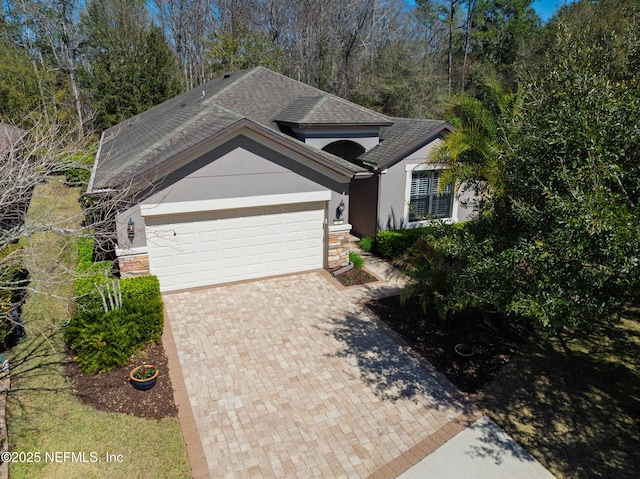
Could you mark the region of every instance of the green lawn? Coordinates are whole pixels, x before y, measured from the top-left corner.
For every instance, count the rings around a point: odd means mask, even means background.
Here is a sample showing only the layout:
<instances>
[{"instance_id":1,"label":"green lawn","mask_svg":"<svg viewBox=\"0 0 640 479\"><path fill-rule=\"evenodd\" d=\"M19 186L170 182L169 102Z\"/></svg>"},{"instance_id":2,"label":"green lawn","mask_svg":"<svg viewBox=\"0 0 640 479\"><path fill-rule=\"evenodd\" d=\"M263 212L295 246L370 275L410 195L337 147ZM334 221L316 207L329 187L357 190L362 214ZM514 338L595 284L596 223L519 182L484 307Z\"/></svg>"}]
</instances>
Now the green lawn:
<instances>
[{"instance_id":1,"label":"green lawn","mask_svg":"<svg viewBox=\"0 0 640 479\"><path fill-rule=\"evenodd\" d=\"M27 334L26 339L5 355L12 363L12 388L7 404L10 451L40 453L40 462L10 464L11 478L189 478L190 474L186 451L177 419L150 420L97 411L80 403L71 393L60 362L64 359L61 329L69 318L71 307L73 268L76 261L75 239L57 233L62 230L76 227L81 219L77 188L67 188L53 180L36 188L28 215L30 222L54 225L52 231L39 233L24 241L25 261L30 272L30 291L22 314ZM70 456L52 456L56 453L76 452L75 460ZM78 453L84 453L85 462L77 462L83 459ZM107 457L114 458L114 462L107 462Z\"/></svg>"},{"instance_id":2,"label":"green lawn","mask_svg":"<svg viewBox=\"0 0 640 479\"><path fill-rule=\"evenodd\" d=\"M483 391L480 397L480 406L500 425L559 478L599 478L634 479L640 476L640 310L630 309L619 323L600 327L593 331L580 333L563 342L557 338L532 340Z\"/></svg>"}]
</instances>

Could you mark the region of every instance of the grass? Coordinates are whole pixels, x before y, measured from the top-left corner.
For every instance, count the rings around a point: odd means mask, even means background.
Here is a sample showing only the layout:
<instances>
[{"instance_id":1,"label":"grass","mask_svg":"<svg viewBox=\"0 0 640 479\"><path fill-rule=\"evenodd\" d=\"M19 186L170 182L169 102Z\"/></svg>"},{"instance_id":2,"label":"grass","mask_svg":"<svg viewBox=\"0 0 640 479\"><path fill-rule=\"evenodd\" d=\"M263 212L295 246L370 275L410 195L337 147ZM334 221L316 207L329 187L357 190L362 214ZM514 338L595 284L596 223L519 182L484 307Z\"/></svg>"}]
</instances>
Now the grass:
<instances>
[{"instance_id":1,"label":"grass","mask_svg":"<svg viewBox=\"0 0 640 479\"><path fill-rule=\"evenodd\" d=\"M589 332L579 332L565 338L535 339L529 342L487 387L478 396L480 406L559 479L607 478L628 479L640 477L640 309L630 309L619 323L600 326Z\"/></svg>"},{"instance_id":2,"label":"grass","mask_svg":"<svg viewBox=\"0 0 640 479\"><path fill-rule=\"evenodd\" d=\"M76 238L57 234L62 230L76 227L82 218L78 202L79 188L65 188L58 180L36 187L28 214L28 223L40 232L23 241L27 266L30 271L30 290L23 311L23 320L27 334L26 339L5 355L12 363L12 388L7 402L10 451L40 453L40 463L11 463L10 472L12 478L156 478L189 478L190 474L186 451L177 419L150 420L97 411L83 404L71 393L61 362L65 359L61 330L72 312L73 268L76 262ZM45 452L64 452L85 453L86 462L53 462L46 460ZM120 456L121 462L106 462L107 454ZM98 458L100 462L89 462L92 457ZM54 227L42 228L45 224Z\"/></svg>"}]
</instances>

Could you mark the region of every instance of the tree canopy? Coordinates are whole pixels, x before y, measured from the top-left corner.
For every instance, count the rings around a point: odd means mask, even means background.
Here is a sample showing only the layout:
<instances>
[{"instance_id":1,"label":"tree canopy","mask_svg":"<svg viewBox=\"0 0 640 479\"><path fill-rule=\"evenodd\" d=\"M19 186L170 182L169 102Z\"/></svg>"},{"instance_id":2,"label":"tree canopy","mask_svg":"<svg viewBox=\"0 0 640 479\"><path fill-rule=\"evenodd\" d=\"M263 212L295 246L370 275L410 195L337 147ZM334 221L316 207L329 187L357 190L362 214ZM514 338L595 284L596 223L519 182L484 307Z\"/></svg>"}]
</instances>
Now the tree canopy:
<instances>
[{"instance_id":1,"label":"tree canopy","mask_svg":"<svg viewBox=\"0 0 640 479\"><path fill-rule=\"evenodd\" d=\"M424 0L410 5L403 0L348 2L333 0L294 2L290 0L131 0L4 0L0 12L0 41L3 45L0 78L11 79L0 86L0 113L5 121L20 122L35 108L101 129L229 71L263 65L304 82L388 114L421 117L441 117L448 95L475 88L480 74L494 70L504 77L512 77L516 61L523 59L524 44L540 32L539 20L530 6L532 0L503 0L499 3L476 0Z\"/></svg>"},{"instance_id":2,"label":"tree canopy","mask_svg":"<svg viewBox=\"0 0 640 479\"><path fill-rule=\"evenodd\" d=\"M452 112L462 127L445 140L440 153L443 161L454 164L458 179L492 184L496 181L484 173L489 166L500 164L500 189L494 187L488 193L504 198L506 208L498 209L496 201L480 202L478 219L463 229L433 239L427 247L419 245L408 262L417 281L412 290L429 296L428 288L436 292L442 312L470 306L529 317L550 332L564 325L583 325L616 317L626 302L636 300L640 277L638 271L640 244L640 216L637 209L640 191L640 85L638 81L640 41L637 35L638 6L622 0L597 3L581 2L564 9L550 27L544 58L519 73L521 102L516 115L505 117L503 108L490 108L497 102L467 97L454 100ZM429 286L430 274L447 278L441 285Z\"/></svg>"}]
</instances>

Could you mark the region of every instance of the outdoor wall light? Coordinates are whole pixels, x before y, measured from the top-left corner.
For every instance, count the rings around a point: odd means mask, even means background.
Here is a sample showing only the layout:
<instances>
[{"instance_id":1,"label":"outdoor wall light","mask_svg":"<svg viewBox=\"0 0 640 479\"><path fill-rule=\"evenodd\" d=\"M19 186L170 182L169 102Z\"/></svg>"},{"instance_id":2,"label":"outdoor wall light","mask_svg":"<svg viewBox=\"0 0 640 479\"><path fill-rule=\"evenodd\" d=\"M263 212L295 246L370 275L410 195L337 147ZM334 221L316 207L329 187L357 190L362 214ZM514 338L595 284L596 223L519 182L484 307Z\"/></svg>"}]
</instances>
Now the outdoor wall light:
<instances>
[{"instance_id":1,"label":"outdoor wall light","mask_svg":"<svg viewBox=\"0 0 640 479\"><path fill-rule=\"evenodd\" d=\"M336 209L336 219L340 220L345 209L345 204L343 200L341 200L337 208Z\"/></svg>"},{"instance_id":2,"label":"outdoor wall light","mask_svg":"<svg viewBox=\"0 0 640 479\"><path fill-rule=\"evenodd\" d=\"M132 242L135 236L135 225L134 221L130 218L127 224L127 236L130 242Z\"/></svg>"}]
</instances>

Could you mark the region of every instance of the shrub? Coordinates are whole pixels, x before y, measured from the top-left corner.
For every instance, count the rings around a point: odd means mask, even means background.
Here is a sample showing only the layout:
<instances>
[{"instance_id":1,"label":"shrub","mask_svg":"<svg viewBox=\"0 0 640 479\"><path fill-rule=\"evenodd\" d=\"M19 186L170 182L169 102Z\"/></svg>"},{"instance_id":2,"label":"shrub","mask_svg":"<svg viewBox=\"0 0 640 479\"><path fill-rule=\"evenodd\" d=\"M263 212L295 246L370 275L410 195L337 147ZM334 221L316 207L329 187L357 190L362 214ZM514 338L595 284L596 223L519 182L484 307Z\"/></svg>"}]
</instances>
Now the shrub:
<instances>
[{"instance_id":1,"label":"shrub","mask_svg":"<svg viewBox=\"0 0 640 479\"><path fill-rule=\"evenodd\" d=\"M90 374L116 369L127 362L129 357L133 352L131 336L128 331L123 309L106 313L97 311L78 313L70 322L64 332L67 343L72 350L76 353L75 358L83 372Z\"/></svg>"},{"instance_id":2,"label":"shrub","mask_svg":"<svg viewBox=\"0 0 640 479\"><path fill-rule=\"evenodd\" d=\"M94 238L79 237L77 241L78 255L78 265L77 269L78 277L74 283L76 308L80 311L97 311L102 310L102 301L95 285L104 285L107 278L111 276L112 264L106 261L100 262L93 262L94 250Z\"/></svg>"},{"instance_id":3,"label":"shrub","mask_svg":"<svg viewBox=\"0 0 640 479\"><path fill-rule=\"evenodd\" d=\"M65 183L70 186L76 186L88 184L91 174L91 168L93 163L94 155L85 153L73 156L67 160L67 167L64 171L65 179Z\"/></svg>"},{"instance_id":4,"label":"shrub","mask_svg":"<svg viewBox=\"0 0 640 479\"><path fill-rule=\"evenodd\" d=\"M430 227L420 228L397 230L392 230L380 232L376 235L375 250L376 254L386 259L394 259L402 255L411 248L420 237L424 236L434 229Z\"/></svg>"},{"instance_id":5,"label":"shrub","mask_svg":"<svg viewBox=\"0 0 640 479\"><path fill-rule=\"evenodd\" d=\"M94 238L80 237L77 239L78 259L78 270L84 271L92 265L93 261Z\"/></svg>"},{"instance_id":6,"label":"shrub","mask_svg":"<svg viewBox=\"0 0 640 479\"><path fill-rule=\"evenodd\" d=\"M91 175L91 171L85 168L79 168L73 167L65 170L65 183L70 186L75 186L88 184Z\"/></svg>"},{"instance_id":7,"label":"shrub","mask_svg":"<svg viewBox=\"0 0 640 479\"><path fill-rule=\"evenodd\" d=\"M354 268L360 269L362 268L364 264L364 260L361 256L356 253L352 252L349 252L349 261L354 264Z\"/></svg>"},{"instance_id":8,"label":"shrub","mask_svg":"<svg viewBox=\"0 0 640 479\"><path fill-rule=\"evenodd\" d=\"M366 252L368 252L372 250L374 243L374 239L370 237L366 236L360 239L360 247Z\"/></svg>"},{"instance_id":9,"label":"shrub","mask_svg":"<svg viewBox=\"0 0 640 479\"><path fill-rule=\"evenodd\" d=\"M154 276L121 279L123 302L122 308L105 313L101 306L92 310L81 311L74 316L65 330L65 341L74 352L78 363L84 373L96 373L116 369L124 365L132 354L150 344L160 342L163 328L163 309L158 278Z\"/></svg>"},{"instance_id":10,"label":"shrub","mask_svg":"<svg viewBox=\"0 0 640 479\"><path fill-rule=\"evenodd\" d=\"M445 235L464 228L465 223L461 223L447 224L438 222L426 227L384 231L377 234L374 249L375 254L384 258L393 260L398 258L403 255L420 239L431 235L436 237Z\"/></svg>"},{"instance_id":11,"label":"shrub","mask_svg":"<svg viewBox=\"0 0 640 479\"><path fill-rule=\"evenodd\" d=\"M110 262L98 262L94 263L84 271L80 271L80 276L74 281L76 307L78 311L103 311L102 300L95 285L102 286L111 275L112 265Z\"/></svg>"},{"instance_id":12,"label":"shrub","mask_svg":"<svg viewBox=\"0 0 640 479\"><path fill-rule=\"evenodd\" d=\"M15 324L11 321L10 312L14 306L12 299L12 294L10 290L0 290L0 342L4 341L13 331Z\"/></svg>"}]
</instances>

